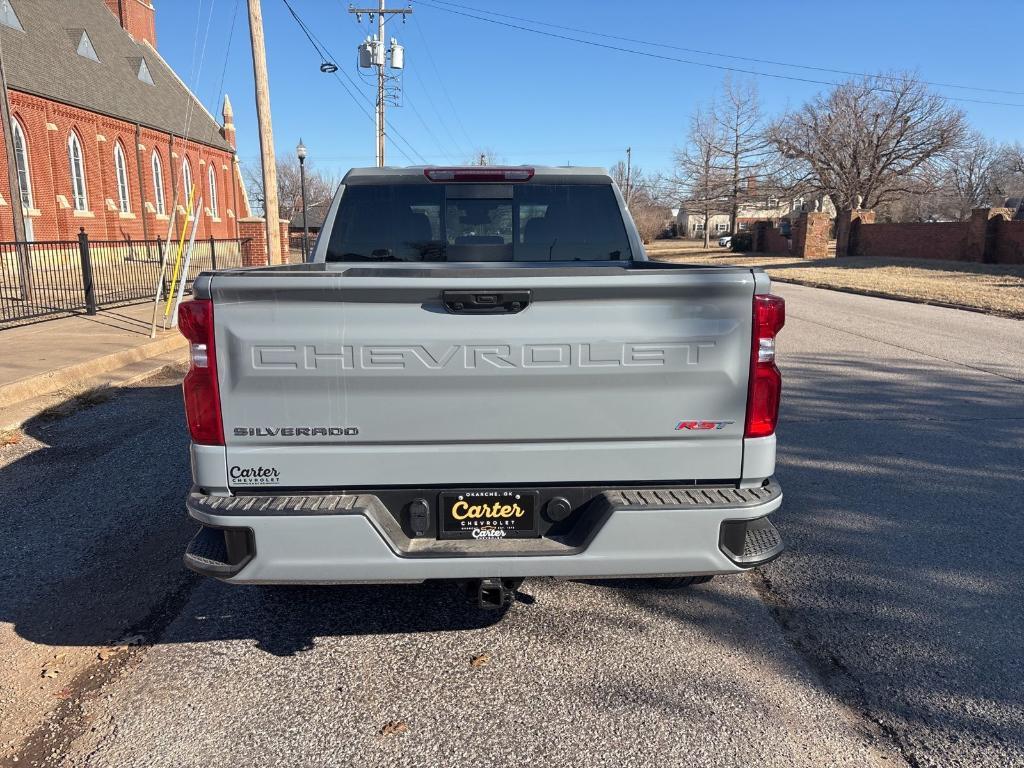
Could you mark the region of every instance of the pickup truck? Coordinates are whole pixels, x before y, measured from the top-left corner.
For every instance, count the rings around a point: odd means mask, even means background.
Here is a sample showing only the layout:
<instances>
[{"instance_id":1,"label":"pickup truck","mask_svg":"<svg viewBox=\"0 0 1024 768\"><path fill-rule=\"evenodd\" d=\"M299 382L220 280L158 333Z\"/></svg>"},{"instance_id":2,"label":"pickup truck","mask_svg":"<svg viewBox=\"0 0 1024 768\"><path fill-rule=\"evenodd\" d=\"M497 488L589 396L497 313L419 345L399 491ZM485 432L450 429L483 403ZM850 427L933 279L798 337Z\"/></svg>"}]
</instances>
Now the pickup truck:
<instances>
[{"instance_id":1,"label":"pickup truck","mask_svg":"<svg viewBox=\"0 0 1024 768\"><path fill-rule=\"evenodd\" d=\"M183 384L194 484L185 506L200 527L184 558L188 568L233 583L414 583L438 578L465 581L484 607L505 607L523 578L666 577L683 586L760 565L782 553L782 540L767 516L779 508L783 493L773 478L781 378L775 363L775 337L784 324L785 306L761 270L650 262L616 185L596 168L484 167L354 169L344 176L308 263L205 273L195 281L194 299L181 305L178 325L191 344L191 365Z\"/></svg>"}]
</instances>

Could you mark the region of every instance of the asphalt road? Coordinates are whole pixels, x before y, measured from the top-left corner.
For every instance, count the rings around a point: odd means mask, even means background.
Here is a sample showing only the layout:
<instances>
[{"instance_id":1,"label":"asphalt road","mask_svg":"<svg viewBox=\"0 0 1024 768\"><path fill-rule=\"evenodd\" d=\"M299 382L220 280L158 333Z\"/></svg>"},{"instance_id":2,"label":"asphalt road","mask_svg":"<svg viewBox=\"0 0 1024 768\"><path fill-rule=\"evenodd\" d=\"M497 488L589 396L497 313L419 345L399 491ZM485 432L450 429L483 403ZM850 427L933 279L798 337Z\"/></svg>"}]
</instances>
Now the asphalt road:
<instances>
[{"instance_id":1,"label":"asphalt road","mask_svg":"<svg viewBox=\"0 0 1024 768\"><path fill-rule=\"evenodd\" d=\"M523 765L1024 766L1024 560L1017 530L1024 511L1024 324L977 314L781 285L789 318L779 344L786 384L778 473L787 497L775 520L791 547L787 555L761 571L679 591L634 584L593 585L536 580L524 584L524 598L501 620L462 607L450 586L258 589L193 579L174 566L188 532L181 501L188 482L178 392L167 376L62 421L30 429L30 440L2 455L8 526L0 547L0 621L12 640L69 650L106 643L121 632L141 632L148 642L103 669L86 667L56 714L25 743L20 762L94 766L338 765L343 766ZM402 734L381 734L388 722L403 723Z\"/></svg>"}]
</instances>

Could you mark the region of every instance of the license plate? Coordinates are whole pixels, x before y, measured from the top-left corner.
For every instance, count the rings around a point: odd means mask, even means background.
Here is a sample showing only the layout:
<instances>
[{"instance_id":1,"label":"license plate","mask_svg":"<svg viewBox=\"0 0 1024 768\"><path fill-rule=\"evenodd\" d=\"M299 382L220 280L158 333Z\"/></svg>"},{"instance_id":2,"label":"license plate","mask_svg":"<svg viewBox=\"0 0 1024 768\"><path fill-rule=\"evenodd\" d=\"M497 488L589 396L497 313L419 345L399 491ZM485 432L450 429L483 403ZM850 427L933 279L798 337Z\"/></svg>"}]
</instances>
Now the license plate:
<instances>
[{"instance_id":1,"label":"license plate","mask_svg":"<svg viewBox=\"0 0 1024 768\"><path fill-rule=\"evenodd\" d=\"M534 491L510 490L484 490L480 491L446 492L441 494L439 508L440 519L439 536L444 539L498 540L508 538L526 538L538 536L537 509L538 492Z\"/></svg>"}]
</instances>

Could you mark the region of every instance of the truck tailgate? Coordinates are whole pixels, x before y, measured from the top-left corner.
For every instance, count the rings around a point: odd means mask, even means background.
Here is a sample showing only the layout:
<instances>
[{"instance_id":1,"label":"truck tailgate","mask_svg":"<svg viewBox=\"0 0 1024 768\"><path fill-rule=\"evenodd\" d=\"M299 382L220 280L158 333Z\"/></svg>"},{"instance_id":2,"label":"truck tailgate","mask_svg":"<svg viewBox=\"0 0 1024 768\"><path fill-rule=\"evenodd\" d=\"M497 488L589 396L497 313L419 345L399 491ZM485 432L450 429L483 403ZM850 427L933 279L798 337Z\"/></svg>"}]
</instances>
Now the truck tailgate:
<instances>
[{"instance_id":1,"label":"truck tailgate","mask_svg":"<svg viewBox=\"0 0 1024 768\"><path fill-rule=\"evenodd\" d=\"M218 369L230 485L237 487L275 485L286 488L359 488L395 485L519 484L732 479L740 477L750 353L753 274L742 269L627 269L409 270L367 269L219 274L212 278ZM458 314L445 309L444 291L528 292L529 304L522 311L505 314ZM718 422L691 429L680 422Z\"/></svg>"}]
</instances>

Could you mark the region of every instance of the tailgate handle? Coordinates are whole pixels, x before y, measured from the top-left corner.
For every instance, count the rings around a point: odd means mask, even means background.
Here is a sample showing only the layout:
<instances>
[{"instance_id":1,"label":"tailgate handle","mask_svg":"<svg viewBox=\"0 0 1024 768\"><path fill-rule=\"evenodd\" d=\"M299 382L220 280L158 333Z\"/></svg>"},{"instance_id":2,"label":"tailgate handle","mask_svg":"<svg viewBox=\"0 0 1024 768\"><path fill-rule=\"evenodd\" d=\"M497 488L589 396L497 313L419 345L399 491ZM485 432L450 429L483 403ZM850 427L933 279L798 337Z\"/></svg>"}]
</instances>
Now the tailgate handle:
<instances>
[{"instance_id":1,"label":"tailgate handle","mask_svg":"<svg viewBox=\"0 0 1024 768\"><path fill-rule=\"evenodd\" d=\"M457 314L516 314L527 308L531 302L531 292L527 290L517 290L513 291L443 291L442 300L447 311Z\"/></svg>"}]
</instances>

